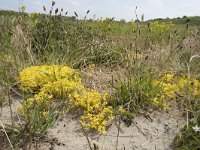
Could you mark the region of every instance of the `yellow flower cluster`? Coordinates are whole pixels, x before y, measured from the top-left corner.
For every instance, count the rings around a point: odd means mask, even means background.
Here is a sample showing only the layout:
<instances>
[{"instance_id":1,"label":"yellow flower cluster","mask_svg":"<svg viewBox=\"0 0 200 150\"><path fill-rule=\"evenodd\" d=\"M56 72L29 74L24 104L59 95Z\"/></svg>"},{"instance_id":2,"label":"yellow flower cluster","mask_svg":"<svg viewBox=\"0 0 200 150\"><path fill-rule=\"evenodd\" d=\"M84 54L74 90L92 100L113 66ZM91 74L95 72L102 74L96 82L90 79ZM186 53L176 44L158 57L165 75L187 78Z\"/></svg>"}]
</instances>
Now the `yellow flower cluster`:
<instances>
[{"instance_id":1,"label":"yellow flower cluster","mask_svg":"<svg viewBox=\"0 0 200 150\"><path fill-rule=\"evenodd\" d=\"M31 108L35 105L39 105L42 103L44 107L42 114L45 114L45 111L47 111L47 107L49 107L51 100L55 99L59 100L60 99L67 101L69 106L64 106L63 109L71 107L79 108L85 111L80 121L83 126L95 129L101 133L105 133L105 128L108 124L108 122L112 117L112 109L108 107L109 94L105 93L102 97L98 91L91 89L85 88L82 84L82 80L79 74L74 70L66 66L58 65L53 65L51 66L32 66L23 70L19 76L20 87L23 91L28 92L36 93L33 98L27 99L19 110L20 114L25 114L26 111Z\"/></svg>"},{"instance_id":2,"label":"yellow flower cluster","mask_svg":"<svg viewBox=\"0 0 200 150\"><path fill-rule=\"evenodd\" d=\"M84 113L85 115L81 117L81 122L84 127L89 127L95 129L101 133L105 133L106 129L105 128L107 125L108 124L106 120L111 120L112 118L112 109L108 107L107 106L107 99L102 98L102 101L98 101L94 102L93 99L96 99L97 96L99 98L100 95L95 91L91 91L91 93L88 93L88 97L89 95L93 95L89 98L85 98L86 101L85 106L86 106L85 109ZM80 100L76 99L78 100L76 104L82 106L81 102L85 100ZM103 97L105 97L106 94L105 93Z\"/></svg>"},{"instance_id":3,"label":"yellow flower cluster","mask_svg":"<svg viewBox=\"0 0 200 150\"><path fill-rule=\"evenodd\" d=\"M163 22L153 21L155 22L151 22L150 25L154 31L155 30L158 31L162 33L167 31L171 29L171 28L175 26L176 25L171 22Z\"/></svg>"},{"instance_id":4,"label":"yellow flower cluster","mask_svg":"<svg viewBox=\"0 0 200 150\"><path fill-rule=\"evenodd\" d=\"M183 76L176 76L172 74L165 74L158 80L154 81L154 85L156 86L160 86L161 88L161 94L157 94L157 95L153 100L153 102L156 106L157 105L161 104L165 110L167 108L167 104L166 100L169 99L173 99L178 95L176 94L184 95L184 96L189 94L194 98L200 97L200 81L197 80L197 79L185 77Z\"/></svg>"},{"instance_id":5,"label":"yellow flower cluster","mask_svg":"<svg viewBox=\"0 0 200 150\"><path fill-rule=\"evenodd\" d=\"M129 59L139 59L143 58L143 55L138 53L139 54L133 53L129 53L128 56Z\"/></svg>"},{"instance_id":6,"label":"yellow flower cluster","mask_svg":"<svg viewBox=\"0 0 200 150\"><path fill-rule=\"evenodd\" d=\"M29 12L28 17L30 17L30 18L35 20L39 15L38 13L30 13Z\"/></svg>"},{"instance_id":7,"label":"yellow flower cluster","mask_svg":"<svg viewBox=\"0 0 200 150\"><path fill-rule=\"evenodd\" d=\"M45 66L32 66L27 68L20 72L19 76L20 88L24 91L28 92L28 91L32 92L37 91L41 88L48 83L51 83L57 81L61 79L67 79L72 78L75 73L76 72L72 69L68 67L64 66L52 65L54 66L49 66L43 65ZM74 79L75 79L77 80L78 79L74 77ZM80 80L79 77L78 80Z\"/></svg>"}]
</instances>

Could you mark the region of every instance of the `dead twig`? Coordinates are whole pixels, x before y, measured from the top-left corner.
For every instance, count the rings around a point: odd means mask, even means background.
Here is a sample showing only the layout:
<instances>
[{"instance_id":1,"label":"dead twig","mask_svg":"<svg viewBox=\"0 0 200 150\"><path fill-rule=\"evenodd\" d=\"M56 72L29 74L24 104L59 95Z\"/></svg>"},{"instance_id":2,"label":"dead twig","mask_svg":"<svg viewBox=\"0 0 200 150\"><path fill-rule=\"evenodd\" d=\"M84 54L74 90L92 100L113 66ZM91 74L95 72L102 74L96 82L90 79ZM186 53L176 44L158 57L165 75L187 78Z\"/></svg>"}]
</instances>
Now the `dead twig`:
<instances>
[{"instance_id":1,"label":"dead twig","mask_svg":"<svg viewBox=\"0 0 200 150\"><path fill-rule=\"evenodd\" d=\"M3 131L4 132L9 143L12 150L14 150L14 148L10 140L6 131L2 120L0 120L1 122L1 124Z\"/></svg>"},{"instance_id":2,"label":"dead twig","mask_svg":"<svg viewBox=\"0 0 200 150\"><path fill-rule=\"evenodd\" d=\"M93 150L90 142L87 134L86 131L85 132L83 125L82 127L82 123L81 125L82 129L85 136L87 140L88 144L90 148L90 150Z\"/></svg>"}]
</instances>

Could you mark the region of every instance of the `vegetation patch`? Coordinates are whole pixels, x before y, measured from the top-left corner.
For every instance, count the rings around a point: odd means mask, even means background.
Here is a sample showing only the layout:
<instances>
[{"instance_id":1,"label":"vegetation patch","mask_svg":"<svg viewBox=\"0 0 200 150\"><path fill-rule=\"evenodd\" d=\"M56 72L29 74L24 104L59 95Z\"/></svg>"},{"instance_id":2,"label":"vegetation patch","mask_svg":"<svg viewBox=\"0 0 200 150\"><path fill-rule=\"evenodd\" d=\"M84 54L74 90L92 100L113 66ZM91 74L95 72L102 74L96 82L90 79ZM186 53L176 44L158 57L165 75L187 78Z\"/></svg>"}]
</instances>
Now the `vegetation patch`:
<instances>
[{"instance_id":1,"label":"vegetation patch","mask_svg":"<svg viewBox=\"0 0 200 150\"><path fill-rule=\"evenodd\" d=\"M37 119L39 118L43 119L43 122L47 122L52 119L52 115L51 111L54 110L54 113L57 112L60 114L64 113L67 109L78 108L83 111L83 115L80 121L83 126L95 129L101 133L105 133L105 128L108 124L110 119L112 119L112 109L108 107L109 94L105 92L102 96L99 92L95 90L86 88L82 85L82 79L80 75L74 70L66 66L58 65L53 65L51 66L35 66L29 67L20 72L19 78L20 88L25 92L31 92L34 96L30 98L27 98L19 109L20 114L26 117L32 121L32 119L36 119L35 116L31 116L32 114L37 113Z\"/></svg>"},{"instance_id":2,"label":"vegetation patch","mask_svg":"<svg viewBox=\"0 0 200 150\"><path fill-rule=\"evenodd\" d=\"M172 19L160 19L144 21L144 15L141 16L141 21L136 13L137 20L128 22L124 20L117 21L113 18L88 19L89 10L84 14L79 15L76 11L73 16L68 18L67 13L62 9L56 8L55 1L52 1L50 9L43 6L44 14L33 13L29 14L25 13L26 6L19 7L21 12L5 11L0 11L0 106L2 110L5 106L10 114L11 123L6 125L3 119L0 129L0 140L9 142L4 145L33 143L39 141L55 123L69 111L74 113L78 116L79 122L88 141L86 128L91 129L97 133L104 134L113 120L118 128L116 147L119 139L121 119L130 125L137 114L145 115L157 113L154 111L167 114L174 108L185 117L187 117L186 125L174 140L174 149L199 149L199 133L200 85L200 60L199 62L200 38L199 17L187 17ZM22 103L18 109L13 111L13 105L16 101ZM83 71L90 70L87 75L91 77L86 80ZM145 140L149 140L144 132ZM134 124L140 132L140 127ZM105 68L104 74L101 72ZM15 117L19 119L16 122Z\"/></svg>"},{"instance_id":3,"label":"vegetation patch","mask_svg":"<svg viewBox=\"0 0 200 150\"><path fill-rule=\"evenodd\" d=\"M197 120L191 122L181 130L179 134L175 137L174 142L174 149L179 150L186 150L190 149L191 150L195 150L200 149L200 114L198 114L197 119Z\"/></svg>"}]
</instances>

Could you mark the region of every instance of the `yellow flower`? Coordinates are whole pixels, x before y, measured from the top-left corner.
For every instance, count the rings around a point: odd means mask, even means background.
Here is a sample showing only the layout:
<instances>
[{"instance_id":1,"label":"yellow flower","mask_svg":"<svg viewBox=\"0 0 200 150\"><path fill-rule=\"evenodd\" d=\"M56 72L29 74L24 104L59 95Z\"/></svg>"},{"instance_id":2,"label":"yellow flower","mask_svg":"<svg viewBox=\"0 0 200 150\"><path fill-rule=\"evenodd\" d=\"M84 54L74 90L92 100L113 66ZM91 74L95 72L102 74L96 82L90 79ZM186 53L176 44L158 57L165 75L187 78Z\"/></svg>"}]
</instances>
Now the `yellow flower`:
<instances>
[{"instance_id":1,"label":"yellow flower","mask_svg":"<svg viewBox=\"0 0 200 150\"><path fill-rule=\"evenodd\" d=\"M167 82L169 82L173 80L174 76L173 74L165 74L162 78L161 80L163 80Z\"/></svg>"},{"instance_id":2,"label":"yellow flower","mask_svg":"<svg viewBox=\"0 0 200 150\"><path fill-rule=\"evenodd\" d=\"M160 102L159 101L158 97L154 97L156 98L153 98L153 104L157 106L158 106Z\"/></svg>"},{"instance_id":3,"label":"yellow flower","mask_svg":"<svg viewBox=\"0 0 200 150\"><path fill-rule=\"evenodd\" d=\"M80 123L85 127L92 128L102 133L105 133L105 126L107 126L107 122L112 118L112 109L108 108L108 101L109 97L110 97L108 93L104 93L102 97L98 91L91 89L85 88L82 83L82 79L76 71L66 66L59 65L55 65L49 66L44 65L42 66L32 66L27 68L20 72L19 79L20 84L20 88L26 92L30 92L35 93L34 97L26 100L22 105L19 110L20 114L25 114L27 110L31 109L36 105L41 105L41 110L40 115L45 116L51 106L52 99L63 100L67 100L70 105L70 107L63 106L63 110L59 110L62 112L68 108L76 108L83 109L84 113L82 117Z\"/></svg>"},{"instance_id":4,"label":"yellow flower","mask_svg":"<svg viewBox=\"0 0 200 150\"><path fill-rule=\"evenodd\" d=\"M94 68L95 66L95 64L89 64L89 68Z\"/></svg>"},{"instance_id":5,"label":"yellow flower","mask_svg":"<svg viewBox=\"0 0 200 150\"><path fill-rule=\"evenodd\" d=\"M120 113L126 113L127 112L121 105L118 110Z\"/></svg>"},{"instance_id":6,"label":"yellow flower","mask_svg":"<svg viewBox=\"0 0 200 150\"><path fill-rule=\"evenodd\" d=\"M143 58L143 55L142 55L138 53L139 54L133 53L129 53L128 56L129 59L139 59Z\"/></svg>"}]
</instances>

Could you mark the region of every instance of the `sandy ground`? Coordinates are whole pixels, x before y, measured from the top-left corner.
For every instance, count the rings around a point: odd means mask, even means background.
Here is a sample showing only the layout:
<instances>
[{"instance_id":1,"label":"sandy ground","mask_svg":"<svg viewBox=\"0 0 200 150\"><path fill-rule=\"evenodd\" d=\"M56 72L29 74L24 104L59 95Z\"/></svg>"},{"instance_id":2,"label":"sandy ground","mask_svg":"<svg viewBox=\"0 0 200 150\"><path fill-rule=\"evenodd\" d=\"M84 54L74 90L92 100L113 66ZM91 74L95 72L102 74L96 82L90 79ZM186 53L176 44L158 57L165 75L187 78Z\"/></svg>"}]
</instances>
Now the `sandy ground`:
<instances>
[{"instance_id":1,"label":"sandy ground","mask_svg":"<svg viewBox=\"0 0 200 150\"><path fill-rule=\"evenodd\" d=\"M89 140L93 146L96 145L99 149L106 150L116 150L116 146L118 150L160 150L168 150L172 149L171 146L174 136L185 123L184 119L180 115L178 111L173 111L168 114L166 113L155 112L149 116L153 119L151 120L144 118L146 117L139 116L134 119L134 123L129 128L121 122L120 129L118 140L118 145L117 140L118 127L113 123L109 129L106 135L102 135L100 136L88 133ZM75 149L80 150L84 149L85 150L89 150L89 146L86 137L82 131L81 127L77 120L74 120L68 116L66 117L51 129L48 131L48 136L52 137L56 137L61 144L62 142L61 146L56 145L54 148L56 150L73 150Z\"/></svg>"},{"instance_id":2,"label":"sandy ground","mask_svg":"<svg viewBox=\"0 0 200 150\"><path fill-rule=\"evenodd\" d=\"M142 116L136 116L133 121L134 123L128 127L123 123L120 124L120 128L113 121L113 123L105 135L100 135L93 133L87 132L88 138L93 149L96 147L96 149L103 150L122 150L168 150L172 149L171 145L174 137L178 132L186 123L185 119L184 119L179 111L175 109L170 111L169 113L163 113L156 111L150 114L149 113L149 118ZM42 140L37 148L37 150L90 150L90 148L87 139L77 118L71 115L72 114L67 114L56 123L53 127L48 130L46 137L47 140ZM114 77L117 73L109 72L108 70L92 69L85 71L92 73L93 77L85 81L87 85L91 85L88 87L103 91L109 91L108 86L107 86L113 75ZM0 119L6 124L11 124L10 108L7 103L0 112ZM12 109L15 113L20 104L15 95L12 100L13 102ZM19 121L16 113L13 114L13 118L15 121ZM9 150L9 148L3 148L0 140L0 150ZM34 146L31 150L35 150Z\"/></svg>"},{"instance_id":3,"label":"sandy ground","mask_svg":"<svg viewBox=\"0 0 200 150\"><path fill-rule=\"evenodd\" d=\"M87 133L90 142L93 148L95 146L102 150L116 150L116 146L118 150L170 150L173 138L180 129L186 122L179 111L173 110L168 113L155 112L149 115L151 119L146 118L142 116L135 117L134 122L129 128L123 123L120 124L119 134L117 143L118 126L114 122L108 130L107 134L103 135L99 135L94 133ZM90 150L88 142L86 137L77 119L76 119L71 115L66 115L55 124L52 128L48 130L47 135L48 139L51 139L51 142L41 142L36 150ZM1 115L1 120L5 123L10 123L10 117L9 106L4 106ZM12 109L13 111L17 110L20 104L16 101L13 102ZM14 114L14 118L17 120L16 114ZM1 146L0 150L4 150ZM31 149L36 149L35 147ZM7 150L8 148L4 149Z\"/></svg>"},{"instance_id":4,"label":"sandy ground","mask_svg":"<svg viewBox=\"0 0 200 150\"><path fill-rule=\"evenodd\" d=\"M116 146L118 150L168 150L172 149L171 145L174 137L178 132L186 123L185 119L184 119L179 111L175 109L170 111L169 113L163 113L156 111L149 115L149 119L143 116L139 116L135 117L132 125L128 127L123 123L120 124L120 128L113 121L113 123L105 135L100 135L93 133L87 132L88 138L93 149L95 148L101 150L116 150ZM38 150L90 150L90 148L87 139L77 118L69 114L67 114L56 123L53 127L49 129L46 136L46 140L40 142L37 148L32 148L31 150L37 149ZM105 85L107 85L110 79L111 75L105 78L104 72L107 74L112 74L107 71L101 72L103 71L98 71L98 75L96 70L91 70L96 73L94 77L86 82L97 83L96 85L92 85L91 88L97 89L101 89L101 91L108 90ZM11 120L10 109L7 103L0 112L0 118L4 124L11 124ZM15 95L12 100L13 102L12 107L12 111L16 112L20 104ZM0 139L0 150L9 150L9 148L2 147L3 143ZM16 113L13 113L13 119L16 121L20 121ZM97 86L102 85L101 88ZM117 134L120 130L119 135ZM100 84L97 82L102 82Z\"/></svg>"}]
</instances>

